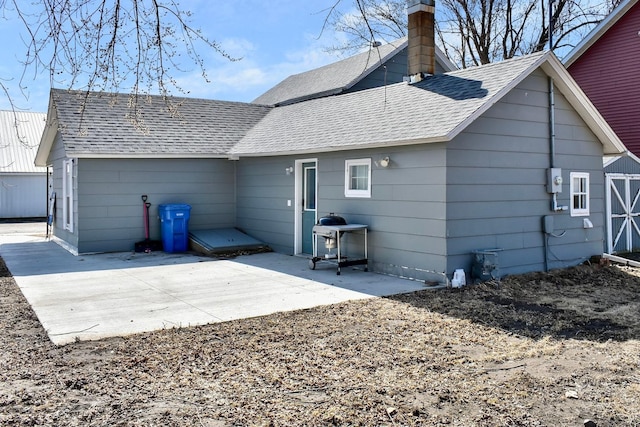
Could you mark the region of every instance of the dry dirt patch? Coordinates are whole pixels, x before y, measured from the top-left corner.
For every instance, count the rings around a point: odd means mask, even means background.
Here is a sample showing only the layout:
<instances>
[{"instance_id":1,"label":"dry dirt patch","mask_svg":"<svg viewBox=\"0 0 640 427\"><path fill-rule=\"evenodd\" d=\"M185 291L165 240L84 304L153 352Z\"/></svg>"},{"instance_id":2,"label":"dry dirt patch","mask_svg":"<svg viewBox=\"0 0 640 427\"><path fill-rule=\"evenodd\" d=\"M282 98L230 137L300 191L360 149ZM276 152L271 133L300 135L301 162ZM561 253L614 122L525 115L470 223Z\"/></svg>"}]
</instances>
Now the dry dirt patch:
<instances>
[{"instance_id":1,"label":"dry dirt patch","mask_svg":"<svg viewBox=\"0 0 640 427\"><path fill-rule=\"evenodd\" d=\"M4 425L194 425L199 426L266 425L446 425L579 426L588 418L601 426L640 425L640 323L640 278L636 269L586 267L509 277L498 283L490 283L449 291L423 291L390 298L352 302L200 327L168 330L125 337L53 347L4 265L0 265L0 421Z\"/></svg>"}]
</instances>

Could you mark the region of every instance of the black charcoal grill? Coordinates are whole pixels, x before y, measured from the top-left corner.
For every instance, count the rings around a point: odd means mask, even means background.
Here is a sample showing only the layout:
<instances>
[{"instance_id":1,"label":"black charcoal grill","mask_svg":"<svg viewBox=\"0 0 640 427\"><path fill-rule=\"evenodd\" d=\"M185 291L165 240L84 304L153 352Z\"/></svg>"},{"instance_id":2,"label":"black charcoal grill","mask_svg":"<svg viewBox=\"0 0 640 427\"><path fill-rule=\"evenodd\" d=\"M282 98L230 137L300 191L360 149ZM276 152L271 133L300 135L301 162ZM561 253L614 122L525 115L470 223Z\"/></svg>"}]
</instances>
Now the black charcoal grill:
<instances>
[{"instance_id":1,"label":"black charcoal grill","mask_svg":"<svg viewBox=\"0 0 640 427\"><path fill-rule=\"evenodd\" d=\"M343 226L348 224L343 217L337 216L332 213L323 217L319 218L317 223L312 230L314 236L319 236L324 238L325 248L329 250L329 252L337 247L338 230L336 230L335 226Z\"/></svg>"},{"instance_id":2,"label":"black charcoal grill","mask_svg":"<svg viewBox=\"0 0 640 427\"><path fill-rule=\"evenodd\" d=\"M313 256L309 261L309 267L314 270L318 262L323 261L332 262L338 265L337 274L341 274L341 267L357 265L365 265L365 271L367 271L368 262L367 257L367 226L360 224L348 224L344 218L330 213L331 214L319 218L317 224L312 228L313 238ZM347 258L342 252L340 242L345 233L357 231L362 232L364 236L363 240L364 244L364 258L353 259L347 260ZM324 238L324 245L327 252L322 256L318 256L318 237ZM332 249L336 249L335 254Z\"/></svg>"}]
</instances>

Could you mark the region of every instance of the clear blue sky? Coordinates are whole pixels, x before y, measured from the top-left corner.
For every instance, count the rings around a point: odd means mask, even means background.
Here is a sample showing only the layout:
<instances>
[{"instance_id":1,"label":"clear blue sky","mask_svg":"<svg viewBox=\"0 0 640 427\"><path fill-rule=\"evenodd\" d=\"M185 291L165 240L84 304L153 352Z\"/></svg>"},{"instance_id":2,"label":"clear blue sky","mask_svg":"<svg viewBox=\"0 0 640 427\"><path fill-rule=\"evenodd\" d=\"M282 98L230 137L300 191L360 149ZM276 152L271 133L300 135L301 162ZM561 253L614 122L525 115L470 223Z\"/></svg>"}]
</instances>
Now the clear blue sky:
<instances>
[{"instance_id":1,"label":"clear blue sky","mask_svg":"<svg viewBox=\"0 0 640 427\"><path fill-rule=\"evenodd\" d=\"M211 83L207 83L201 78L199 70L194 65L191 72L173 75L184 89L190 91L189 96L237 101L250 101L289 75L312 69L339 59L324 52L325 48L335 40L333 33L326 33L319 39L327 8L334 4L335 0L314 0L310 2L297 0L179 0L182 7L193 12L192 23L194 27L200 28L233 56L243 58L237 62L230 62L213 53L200 52L205 61ZM0 77L11 92L12 99L17 107L38 112L46 112L50 87L49 72L43 69L38 75L32 67L23 78L27 97L17 87L23 71L20 61L24 56L26 48L20 38L25 29L19 21L0 18L0 38L2 45L0 52ZM10 108L6 95L0 92L0 109Z\"/></svg>"}]
</instances>

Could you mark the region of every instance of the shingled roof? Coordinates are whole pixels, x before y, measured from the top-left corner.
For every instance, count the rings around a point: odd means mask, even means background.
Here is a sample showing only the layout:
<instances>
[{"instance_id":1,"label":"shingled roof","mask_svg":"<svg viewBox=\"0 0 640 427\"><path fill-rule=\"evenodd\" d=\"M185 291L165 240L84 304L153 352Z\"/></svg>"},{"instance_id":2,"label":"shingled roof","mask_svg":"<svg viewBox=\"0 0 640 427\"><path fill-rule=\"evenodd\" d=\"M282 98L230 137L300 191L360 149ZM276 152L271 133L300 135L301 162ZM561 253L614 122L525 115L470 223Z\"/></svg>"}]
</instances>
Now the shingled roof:
<instances>
[{"instance_id":1,"label":"shingled roof","mask_svg":"<svg viewBox=\"0 0 640 427\"><path fill-rule=\"evenodd\" d=\"M605 154L615 154L625 150L622 144L553 54L542 52L505 61L428 77L418 84L401 83L327 98L321 98L275 108L255 126L230 150L233 157L294 154L379 147L384 146L449 141L536 69L542 66L547 73L558 79L557 86L605 145Z\"/></svg>"},{"instance_id":2,"label":"shingled roof","mask_svg":"<svg viewBox=\"0 0 640 427\"><path fill-rule=\"evenodd\" d=\"M553 53L543 52L499 62L431 76L416 84L401 83L276 107L242 103L186 98L171 98L168 104L159 96L143 97L138 102L140 121L129 118L137 110L130 108L130 95L90 94L57 90L52 90L48 122L36 159L37 165L45 165L57 133L61 133L66 155L70 157L143 158L227 157L270 156L449 141L538 68L554 79L556 89L563 95L603 144L604 154L616 155L626 151L622 143L558 60Z\"/></svg>"},{"instance_id":3,"label":"shingled roof","mask_svg":"<svg viewBox=\"0 0 640 427\"><path fill-rule=\"evenodd\" d=\"M316 69L290 76L254 100L253 103L269 105L282 105L316 97L338 94L351 87L407 46L407 41L406 37L384 45Z\"/></svg>"},{"instance_id":4,"label":"shingled roof","mask_svg":"<svg viewBox=\"0 0 640 427\"><path fill-rule=\"evenodd\" d=\"M285 105L310 99L339 94L350 89L383 64L390 60L407 47L407 38L405 37L337 62L332 63L322 67L290 76L254 100L253 103L269 105ZM440 49L436 48L436 59L447 72L456 69L455 65L447 59Z\"/></svg>"},{"instance_id":5,"label":"shingled roof","mask_svg":"<svg viewBox=\"0 0 640 427\"><path fill-rule=\"evenodd\" d=\"M271 108L265 106L245 103L174 97L166 98L159 96L139 96L134 108L132 96L127 94L91 93L52 89L48 122L36 160L40 164L45 164L56 132L61 133L67 157L226 157L230 148L242 138L248 130L260 121Z\"/></svg>"}]
</instances>

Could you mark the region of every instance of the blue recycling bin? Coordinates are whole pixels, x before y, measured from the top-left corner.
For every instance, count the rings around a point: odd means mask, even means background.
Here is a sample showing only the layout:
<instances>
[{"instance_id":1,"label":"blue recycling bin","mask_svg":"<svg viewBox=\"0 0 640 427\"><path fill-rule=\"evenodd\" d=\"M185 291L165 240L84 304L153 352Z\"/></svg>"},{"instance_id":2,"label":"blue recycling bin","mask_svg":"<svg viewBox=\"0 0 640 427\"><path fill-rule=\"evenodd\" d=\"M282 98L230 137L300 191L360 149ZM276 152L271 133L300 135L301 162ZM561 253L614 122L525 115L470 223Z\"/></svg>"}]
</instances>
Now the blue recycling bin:
<instances>
[{"instance_id":1,"label":"blue recycling bin","mask_svg":"<svg viewBox=\"0 0 640 427\"><path fill-rule=\"evenodd\" d=\"M191 206L186 204L162 204L158 206L158 213L161 223L161 235L163 246L163 250L170 253L177 252L184 252L188 250L188 224L190 217Z\"/></svg>"}]
</instances>

